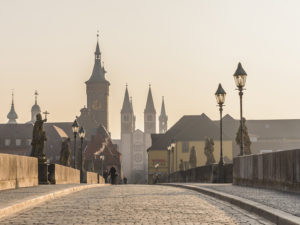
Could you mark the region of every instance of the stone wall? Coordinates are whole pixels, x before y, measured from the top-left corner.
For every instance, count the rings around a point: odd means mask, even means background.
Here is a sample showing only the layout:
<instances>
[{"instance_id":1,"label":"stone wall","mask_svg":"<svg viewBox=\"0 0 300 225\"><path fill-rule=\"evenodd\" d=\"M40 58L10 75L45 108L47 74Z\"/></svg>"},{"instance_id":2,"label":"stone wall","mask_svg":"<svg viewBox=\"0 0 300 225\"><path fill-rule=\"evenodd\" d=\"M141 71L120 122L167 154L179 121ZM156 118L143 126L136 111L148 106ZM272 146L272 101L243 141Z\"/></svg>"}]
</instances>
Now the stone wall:
<instances>
[{"instance_id":1,"label":"stone wall","mask_svg":"<svg viewBox=\"0 0 300 225\"><path fill-rule=\"evenodd\" d=\"M101 184L105 184L105 179L101 176L98 174L98 183Z\"/></svg>"},{"instance_id":2,"label":"stone wall","mask_svg":"<svg viewBox=\"0 0 300 225\"><path fill-rule=\"evenodd\" d=\"M14 188L34 186L38 185L38 163L37 158L16 155L6 154L0 154L0 190L10 189Z\"/></svg>"},{"instance_id":3,"label":"stone wall","mask_svg":"<svg viewBox=\"0 0 300 225\"><path fill-rule=\"evenodd\" d=\"M238 157L234 158L233 163L233 183L237 185L246 185L250 186L270 188L280 190L296 192L300 193L300 150L299 149L295 150L289 150L269 153L246 156Z\"/></svg>"},{"instance_id":4,"label":"stone wall","mask_svg":"<svg viewBox=\"0 0 300 225\"><path fill-rule=\"evenodd\" d=\"M49 173L49 177L48 178L51 184L69 184L80 183L80 170L79 170L69 167L57 164L50 164L48 168Z\"/></svg>"},{"instance_id":5,"label":"stone wall","mask_svg":"<svg viewBox=\"0 0 300 225\"><path fill-rule=\"evenodd\" d=\"M98 174L94 172L82 171L81 174L81 183L94 184L98 183Z\"/></svg>"},{"instance_id":6,"label":"stone wall","mask_svg":"<svg viewBox=\"0 0 300 225\"><path fill-rule=\"evenodd\" d=\"M210 183L214 183L218 182L219 172L219 168L218 164L210 164L212 165L208 165L194 168L184 171L180 171L170 174L170 177L169 182L197 182ZM225 182L227 183L231 183L232 181L232 168L233 168L232 164L225 164L224 167L224 174ZM161 178L159 182L167 182L168 177L164 177L162 181Z\"/></svg>"}]
</instances>

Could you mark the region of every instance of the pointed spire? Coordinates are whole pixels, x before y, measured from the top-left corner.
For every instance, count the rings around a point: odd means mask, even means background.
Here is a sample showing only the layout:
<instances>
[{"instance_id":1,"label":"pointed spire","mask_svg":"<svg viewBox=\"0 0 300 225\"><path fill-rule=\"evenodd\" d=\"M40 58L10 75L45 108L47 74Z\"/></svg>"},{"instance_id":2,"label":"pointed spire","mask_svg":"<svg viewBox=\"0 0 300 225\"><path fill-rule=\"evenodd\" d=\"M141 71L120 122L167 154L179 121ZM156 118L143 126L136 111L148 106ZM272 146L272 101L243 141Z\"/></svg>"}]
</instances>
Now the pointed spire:
<instances>
[{"instance_id":1,"label":"pointed spire","mask_svg":"<svg viewBox=\"0 0 300 225\"><path fill-rule=\"evenodd\" d=\"M16 120L18 117L17 113L15 112L14 103L14 93L12 90L12 102L10 111L7 116L8 120L9 119L8 123L11 124L16 124L17 122Z\"/></svg>"},{"instance_id":2,"label":"pointed spire","mask_svg":"<svg viewBox=\"0 0 300 225\"><path fill-rule=\"evenodd\" d=\"M132 105L129 99L129 96L127 84L126 83L126 87L125 94L123 104L121 111L121 113L130 113L134 112L132 110Z\"/></svg>"},{"instance_id":3,"label":"pointed spire","mask_svg":"<svg viewBox=\"0 0 300 225\"><path fill-rule=\"evenodd\" d=\"M130 105L132 113L133 113L133 106L132 95L130 98Z\"/></svg>"},{"instance_id":4,"label":"pointed spire","mask_svg":"<svg viewBox=\"0 0 300 225\"><path fill-rule=\"evenodd\" d=\"M95 59L100 59L101 55L99 44L99 31L97 31L97 43L95 53Z\"/></svg>"},{"instance_id":5,"label":"pointed spire","mask_svg":"<svg viewBox=\"0 0 300 225\"><path fill-rule=\"evenodd\" d=\"M164 96L163 95L162 100L161 112L160 116L166 116L166 113L164 100Z\"/></svg>"},{"instance_id":6,"label":"pointed spire","mask_svg":"<svg viewBox=\"0 0 300 225\"><path fill-rule=\"evenodd\" d=\"M105 72L104 66L101 65L101 54L99 44L99 32L97 35L97 40L96 49L94 55L95 53L95 61L94 66L91 77L90 77L88 81L86 81L86 84L90 83L107 82L108 82L105 78L106 70Z\"/></svg>"},{"instance_id":7,"label":"pointed spire","mask_svg":"<svg viewBox=\"0 0 300 225\"><path fill-rule=\"evenodd\" d=\"M156 111L154 105L152 94L151 89L151 84L149 84L149 89L147 98L146 107L144 111L144 113L156 113Z\"/></svg>"}]
</instances>

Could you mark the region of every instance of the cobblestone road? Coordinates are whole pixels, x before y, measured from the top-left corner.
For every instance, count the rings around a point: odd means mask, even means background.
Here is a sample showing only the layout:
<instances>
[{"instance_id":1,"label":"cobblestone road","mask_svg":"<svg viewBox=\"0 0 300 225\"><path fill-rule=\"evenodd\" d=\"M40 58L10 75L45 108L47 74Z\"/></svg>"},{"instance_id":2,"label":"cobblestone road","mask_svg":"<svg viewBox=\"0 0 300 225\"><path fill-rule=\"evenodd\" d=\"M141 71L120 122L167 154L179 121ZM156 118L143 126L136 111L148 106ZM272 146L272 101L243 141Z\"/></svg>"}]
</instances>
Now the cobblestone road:
<instances>
[{"instance_id":1,"label":"cobblestone road","mask_svg":"<svg viewBox=\"0 0 300 225\"><path fill-rule=\"evenodd\" d=\"M249 224L253 225L260 224L272 224L260 218L229 204L189 190L172 187L139 185L120 185L118 186L110 186L90 189L65 196L37 206L29 210L4 219L0 220L0 224L16 224L20 225L35 224L57 224L61 225L66 224L160 224Z\"/></svg>"},{"instance_id":2,"label":"cobblestone road","mask_svg":"<svg viewBox=\"0 0 300 225\"><path fill-rule=\"evenodd\" d=\"M298 194L292 193L266 189L240 186L229 184L209 184L189 183L192 185L211 189L225 193L237 196L251 200L268 206L294 215L300 217L300 195Z\"/></svg>"}]
</instances>

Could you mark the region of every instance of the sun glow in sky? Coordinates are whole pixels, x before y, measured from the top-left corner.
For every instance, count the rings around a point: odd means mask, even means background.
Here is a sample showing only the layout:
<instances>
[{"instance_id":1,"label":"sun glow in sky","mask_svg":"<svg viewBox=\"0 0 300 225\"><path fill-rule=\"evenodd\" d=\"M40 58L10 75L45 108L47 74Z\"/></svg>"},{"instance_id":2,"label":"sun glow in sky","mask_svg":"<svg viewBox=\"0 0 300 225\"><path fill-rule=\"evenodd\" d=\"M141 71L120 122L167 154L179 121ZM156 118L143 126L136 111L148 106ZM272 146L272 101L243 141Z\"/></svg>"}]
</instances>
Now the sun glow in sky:
<instances>
[{"instance_id":1,"label":"sun glow in sky","mask_svg":"<svg viewBox=\"0 0 300 225\"><path fill-rule=\"evenodd\" d=\"M230 0L225 1L207 0L152 0L78 1L72 0L52 1L30 0L1 0L0 5L0 26L1 30L0 53L0 103L0 122L5 124L11 101L11 88L15 93L15 108L19 117L18 123L30 121L30 109L34 102L34 91L38 89L39 95L38 102L42 109L50 111L49 121L72 121L86 103L85 82L90 76L93 68L96 39L96 31L100 30L100 46L105 67L108 72L106 76L110 83L110 130L114 138L120 137L120 114L126 83L128 83L129 93L132 97L134 109L137 119L137 128L143 129L143 112L145 107L149 83L151 83L156 111L160 114L161 98L165 97L166 110L169 117L169 127L184 115L206 113L211 119L218 119L219 114L214 94L220 82L227 93L224 112L239 118L239 99L232 76L240 60L248 75L244 97L244 115L249 119L300 118L298 96L300 80L300 0L254 0L250 1Z\"/></svg>"}]
</instances>

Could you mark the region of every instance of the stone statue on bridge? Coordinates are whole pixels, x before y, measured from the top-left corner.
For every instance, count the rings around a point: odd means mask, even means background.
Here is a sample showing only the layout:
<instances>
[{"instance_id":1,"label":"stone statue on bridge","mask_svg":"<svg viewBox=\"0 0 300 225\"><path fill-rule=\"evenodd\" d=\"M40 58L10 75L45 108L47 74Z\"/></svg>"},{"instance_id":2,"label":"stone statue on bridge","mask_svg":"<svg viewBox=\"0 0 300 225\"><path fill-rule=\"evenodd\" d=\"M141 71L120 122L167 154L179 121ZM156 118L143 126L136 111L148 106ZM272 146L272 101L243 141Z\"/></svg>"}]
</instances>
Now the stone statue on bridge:
<instances>
[{"instance_id":1,"label":"stone statue on bridge","mask_svg":"<svg viewBox=\"0 0 300 225\"><path fill-rule=\"evenodd\" d=\"M208 165L212 164L216 162L213 154L214 150L214 142L212 138L206 137L205 140L205 146L204 151L207 159L206 164L207 165Z\"/></svg>"},{"instance_id":2,"label":"stone statue on bridge","mask_svg":"<svg viewBox=\"0 0 300 225\"><path fill-rule=\"evenodd\" d=\"M43 123L47 121L47 119L45 119L43 120L41 115L39 112L36 116L36 121L33 128L32 143L31 141L32 148L31 155L32 157L36 157L38 158L38 162L42 164L46 163L47 160L44 152L44 148L45 142L47 139L46 134L43 128Z\"/></svg>"},{"instance_id":3,"label":"stone statue on bridge","mask_svg":"<svg viewBox=\"0 0 300 225\"><path fill-rule=\"evenodd\" d=\"M251 147L251 142L249 137L247 128L246 124L246 120L243 116L243 122L242 120L243 128L243 147L244 153L245 155L249 155L251 154L251 150L250 145ZM237 144L240 145L241 137L241 128L240 125L238 131L236 135L236 139L235 139Z\"/></svg>"},{"instance_id":4,"label":"stone statue on bridge","mask_svg":"<svg viewBox=\"0 0 300 225\"><path fill-rule=\"evenodd\" d=\"M70 138L68 138L62 141L62 145L60 155L60 164L66 166L70 167L71 159L71 155L69 143L70 143Z\"/></svg>"},{"instance_id":5,"label":"stone statue on bridge","mask_svg":"<svg viewBox=\"0 0 300 225\"><path fill-rule=\"evenodd\" d=\"M190 166L190 168L195 168L197 165L197 158L195 148L196 147L192 146L190 154L189 162Z\"/></svg>"}]
</instances>

